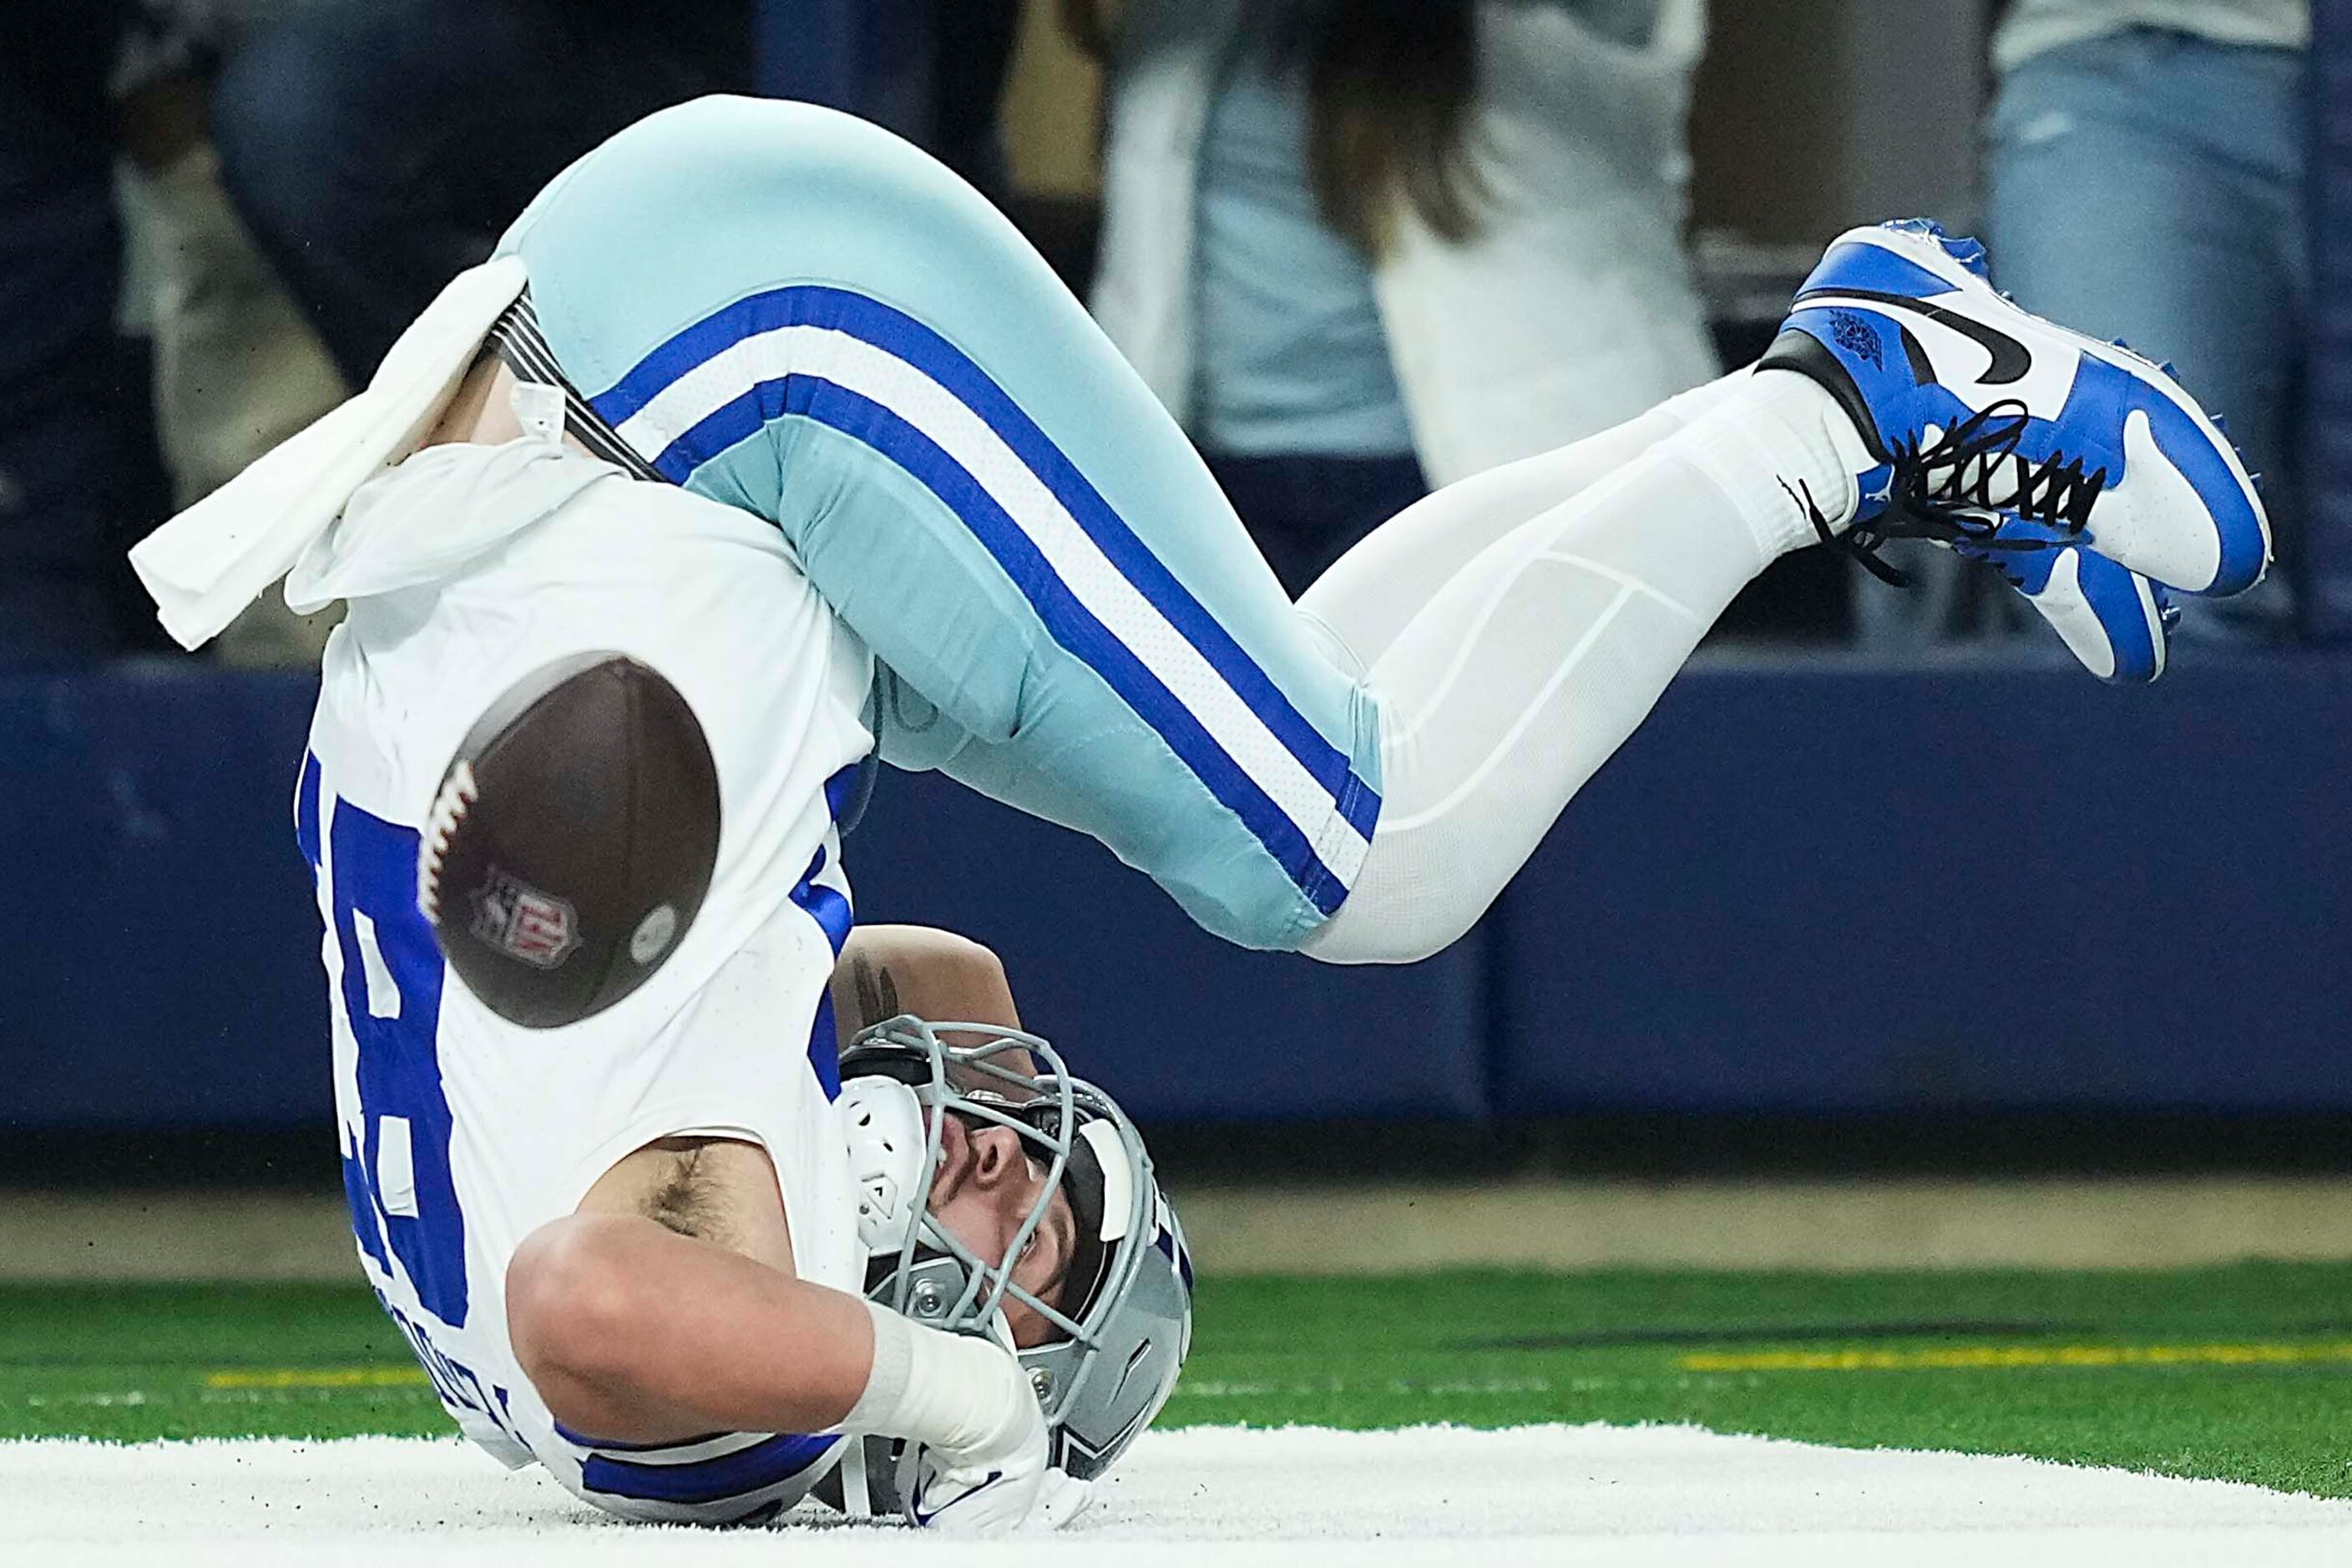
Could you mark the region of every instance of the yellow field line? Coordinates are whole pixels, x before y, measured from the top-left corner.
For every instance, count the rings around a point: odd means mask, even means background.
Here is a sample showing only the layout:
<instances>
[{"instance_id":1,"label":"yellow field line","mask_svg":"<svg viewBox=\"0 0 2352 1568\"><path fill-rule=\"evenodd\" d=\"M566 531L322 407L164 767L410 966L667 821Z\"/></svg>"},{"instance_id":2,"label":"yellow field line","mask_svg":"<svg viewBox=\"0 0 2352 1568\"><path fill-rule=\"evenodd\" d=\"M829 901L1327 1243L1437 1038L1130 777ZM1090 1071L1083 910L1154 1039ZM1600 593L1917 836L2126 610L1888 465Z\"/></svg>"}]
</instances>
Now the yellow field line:
<instances>
[{"instance_id":1,"label":"yellow field line","mask_svg":"<svg viewBox=\"0 0 2352 1568\"><path fill-rule=\"evenodd\" d=\"M2225 1343L2128 1346L1969 1346L1906 1350L1786 1351L1754 1352L1691 1352L1678 1358L1680 1370L1701 1373L2025 1369L2197 1365L2264 1365L2352 1363L2352 1340L2293 1343ZM208 1373L205 1386L216 1389L320 1389L423 1386L428 1380L418 1367L390 1365L334 1368L227 1370Z\"/></svg>"},{"instance_id":2,"label":"yellow field line","mask_svg":"<svg viewBox=\"0 0 2352 1568\"><path fill-rule=\"evenodd\" d=\"M419 1367L391 1365L335 1368L228 1370L211 1373L205 1379L205 1387L218 1389L316 1389L424 1385L428 1381Z\"/></svg>"},{"instance_id":3,"label":"yellow field line","mask_svg":"<svg viewBox=\"0 0 2352 1568\"><path fill-rule=\"evenodd\" d=\"M1680 1357L1679 1365L1685 1371L1719 1373L1739 1372L1952 1370L2198 1365L2255 1365L2352 1362L2352 1340L2295 1343L2228 1343L2128 1346L1968 1346L1910 1350L1789 1351L1744 1353L1693 1352Z\"/></svg>"}]
</instances>

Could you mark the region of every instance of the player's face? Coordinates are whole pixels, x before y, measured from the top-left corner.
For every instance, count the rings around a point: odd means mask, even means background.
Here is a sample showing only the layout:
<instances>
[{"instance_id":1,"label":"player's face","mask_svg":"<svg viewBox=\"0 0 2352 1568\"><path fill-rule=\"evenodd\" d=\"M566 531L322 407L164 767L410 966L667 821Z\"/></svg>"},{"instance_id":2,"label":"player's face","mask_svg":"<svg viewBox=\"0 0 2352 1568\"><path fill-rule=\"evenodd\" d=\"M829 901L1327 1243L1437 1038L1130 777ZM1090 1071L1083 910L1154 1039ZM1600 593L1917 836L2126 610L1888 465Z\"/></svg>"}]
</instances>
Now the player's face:
<instances>
[{"instance_id":1,"label":"player's face","mask_svg":"<svg viewBox=\"0 0 2352 1568\"><path fill-rule=\"evenodd\" d=\"M1045 1180L1045 1168L1029 1156L1018 1133L1003 1127L972 1128L952 1114L943 1120L940 1164L930 1193L929 1209L939 1222L978 1257L992 1262L1002 1258L1035 1205ZM1013 1281L1056 1307L1076 1239L1075 1215L1066 1194L1056 1188L1045 1215L1029 1239L1013 1271ZM1055 1338L1055 1331L1034 1309L1008 1297L1003 1309L1016 1344L1025 1348Z\"/></svg>"}]
</instances>

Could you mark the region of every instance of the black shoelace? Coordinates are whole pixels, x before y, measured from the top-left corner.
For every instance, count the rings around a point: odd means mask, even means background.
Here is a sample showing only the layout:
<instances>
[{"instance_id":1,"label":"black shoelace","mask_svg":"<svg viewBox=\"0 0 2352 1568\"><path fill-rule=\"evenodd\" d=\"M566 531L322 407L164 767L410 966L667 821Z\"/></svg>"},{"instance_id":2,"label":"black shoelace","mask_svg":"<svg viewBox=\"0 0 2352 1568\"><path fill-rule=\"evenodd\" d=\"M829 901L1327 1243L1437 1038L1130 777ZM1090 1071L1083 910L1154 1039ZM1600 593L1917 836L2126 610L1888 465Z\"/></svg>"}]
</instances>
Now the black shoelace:
<instances>
[{"instance_id":1,"label":"black shoelace","mask_svg":"<svg viewBox=\"0 0 2352 1568\"><path fill-rule=\"evenodd\" d=\"M1989 405L1956 424L1924 449L1915 442L1897 443L1893 453L1889 503L1878 516L1836 535L1803 482L1782 488L1802 507L1823 544L1851 556L1879 579L1900 587L1908 578L1880 557L1879 549L1889 539L1923 538L1949 545L1962 541L1979 551L2048 549L2054 542L2001 533L2009 514L2078 536L2109 477L2105 467L2085 471L2083 460L2054 454L2036 465L2016 450L2030 419L2023 404L2011 400ZM2006 497L1994 489L2004 477L2014 477Z\"/></svg>"}]
</instances>

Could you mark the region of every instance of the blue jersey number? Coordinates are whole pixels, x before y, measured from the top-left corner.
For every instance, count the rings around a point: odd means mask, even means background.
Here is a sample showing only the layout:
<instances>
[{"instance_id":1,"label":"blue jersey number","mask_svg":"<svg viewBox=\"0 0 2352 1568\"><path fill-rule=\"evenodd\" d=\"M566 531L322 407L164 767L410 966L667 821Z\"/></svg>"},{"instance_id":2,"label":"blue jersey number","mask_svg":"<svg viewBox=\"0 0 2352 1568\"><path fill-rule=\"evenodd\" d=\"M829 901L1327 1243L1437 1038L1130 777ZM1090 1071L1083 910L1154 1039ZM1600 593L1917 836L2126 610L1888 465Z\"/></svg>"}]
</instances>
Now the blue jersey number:
<instances>
[{"instance_id":1,"label":"blue jersey number","mask_svg":"<svg viewBox=\"0 0 2352 1568\"><path fill-rule=\"evenodd\" d=\"M396 1257L425 1310L452 1328L465 1325L467 1309L464 1222L450 1173L451 1119L437 1058L437 1034L445 973L443 957L415 898L419 834L336 800L326 826L332 878L331 914L342 963L340 1002L356 1041L359 1122L341 1129L345 1186L360 1245L386 1272ZM316 870L320 836L318 763L307 760L297 803L298 835Z\"/></svg>"}]
</instances>

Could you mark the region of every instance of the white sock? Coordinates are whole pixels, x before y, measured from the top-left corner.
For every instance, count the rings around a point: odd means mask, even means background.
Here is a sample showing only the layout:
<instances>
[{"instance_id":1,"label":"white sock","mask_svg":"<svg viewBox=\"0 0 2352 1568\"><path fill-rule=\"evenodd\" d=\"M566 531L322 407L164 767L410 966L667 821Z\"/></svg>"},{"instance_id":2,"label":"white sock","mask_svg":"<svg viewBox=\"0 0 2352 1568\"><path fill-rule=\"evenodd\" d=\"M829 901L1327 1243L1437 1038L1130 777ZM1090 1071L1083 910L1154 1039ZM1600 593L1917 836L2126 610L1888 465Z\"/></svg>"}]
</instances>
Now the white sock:
<instances>
[{"instance_id":1,"label":"white sock","mask_svg":"<svg viewBox=\"0 0 2352 1568\"><path fill-rule=\"evenodd\" d=\"M1686 445L1685 452L1748 520L1767 561L1818 541L1810 509L1818 508L1832 534L1848 529L1859 502L1857 478L1875 464L1844 409L1819 384L1792 371L1761 370L1754 372L1747 396L1718 405L1705 416L1705 438Z\"/></svg>"},{"instance_id":2,"label":"white sock","mask_svg":"<svg viewBox=\"0 0 2352 1568\"><path fill-rule=\"evenodd\" d=\"M1857 474L1871 462L1850 422L1824 389L1791 372L1748 375L1689 424L1478 551L1423 600L1371 662L1363 680L1383 709L1382 812L1363 866L1341 908L1302 948L1326 962L1406 962L1437 951L1466 931L1536 847L1570 798L1633 731L1730 599L1775 557L1815 540L1812 508L1836 531L1851 525ZM1323 618L1344 636L1347 605Z\"/></svg>"}]
</instances>

